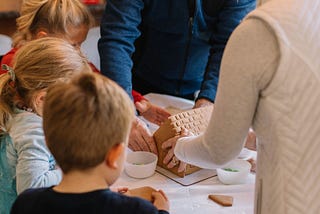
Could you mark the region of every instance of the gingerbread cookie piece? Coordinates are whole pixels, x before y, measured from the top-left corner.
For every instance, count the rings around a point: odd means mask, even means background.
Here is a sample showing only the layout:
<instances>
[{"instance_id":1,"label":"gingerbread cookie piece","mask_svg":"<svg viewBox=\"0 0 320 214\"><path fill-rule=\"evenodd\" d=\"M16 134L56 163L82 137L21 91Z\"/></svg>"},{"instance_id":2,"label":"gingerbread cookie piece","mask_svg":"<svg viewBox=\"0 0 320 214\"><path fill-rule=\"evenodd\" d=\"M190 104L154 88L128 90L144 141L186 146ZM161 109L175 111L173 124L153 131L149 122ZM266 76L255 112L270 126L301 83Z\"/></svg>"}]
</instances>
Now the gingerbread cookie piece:
<instances>
[{"instance_id":1,"label":"gingerbread cookie piece","mask_svg":"<svg viewBox=\"0 0 320 214\"><path fill-rule=\"evenodd\" d=\"M124 194L128 196L135 197L139 197L152 202L152 192L156 191L155 189L149 186L143 186L145 187L133 188L135 189L130 189L125 193Z\"/></svg>"},{"instance_id":2,"label":"gingerbread cookie piece","mask_svg":"<svg viewBox=\"0 0 320 214\"><path fill-rule=\"evenodd\" d=\"M205 131L208 125L211 115L213 109L213 105L204 107L193 109L170 116L159 128L154 134L154 138L157 145L158 153L158 165L163 168L167 169L180 177L184 177L184 176L192 173L199 170L201 168L188 164L185 172L178 173L178 164L174 167L169 170L165 164L163 164L163 160L167 153L167 151L161 148L162 143L172 137L179 135L184 128L190 131L195 135L198 135Z\"/></svg>"},{"instance_id":3,"label":"gingerbread cookie piece","mask_svg":"<svg viewBox=\"0 0 320 214\"><path fill-rule=\"evenodd\" d=\"M233 198L232 196L222 195L209 195L208 198L217 203L223 206L232 206L233 204Z\"/></svg>"}]
</instances>

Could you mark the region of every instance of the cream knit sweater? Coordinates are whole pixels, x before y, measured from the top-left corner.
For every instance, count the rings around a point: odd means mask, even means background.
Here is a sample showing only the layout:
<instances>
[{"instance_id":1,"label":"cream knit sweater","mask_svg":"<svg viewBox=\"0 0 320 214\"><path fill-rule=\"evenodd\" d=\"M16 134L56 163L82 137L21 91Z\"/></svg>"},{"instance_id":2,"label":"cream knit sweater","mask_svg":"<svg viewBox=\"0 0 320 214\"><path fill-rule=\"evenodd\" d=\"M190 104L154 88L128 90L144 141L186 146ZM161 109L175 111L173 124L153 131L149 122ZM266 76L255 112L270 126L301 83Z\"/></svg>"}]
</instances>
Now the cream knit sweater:
<instances>
[{"instance_id":1,"label":"cream knit sweater","mask_svg":"<svg viewBox=\"0 0 320 214\"><path fill-rule=\"evenodd\" d=\"M258 152L258 162L256 182L256 196L255 213L272 214L293 214L304 213L311 214L320 212L320 166L320 63L320 0L275 0L267 3L249 15L245 21L235 30L228 43L223 58L217 97L211 121L206 132L202 136L179 139L174 152L178 158L192 164L208 168L214 168L236 157L242 148L244 139L250 126L254 128L259 139Z\"/></svg>"}]
</instances>

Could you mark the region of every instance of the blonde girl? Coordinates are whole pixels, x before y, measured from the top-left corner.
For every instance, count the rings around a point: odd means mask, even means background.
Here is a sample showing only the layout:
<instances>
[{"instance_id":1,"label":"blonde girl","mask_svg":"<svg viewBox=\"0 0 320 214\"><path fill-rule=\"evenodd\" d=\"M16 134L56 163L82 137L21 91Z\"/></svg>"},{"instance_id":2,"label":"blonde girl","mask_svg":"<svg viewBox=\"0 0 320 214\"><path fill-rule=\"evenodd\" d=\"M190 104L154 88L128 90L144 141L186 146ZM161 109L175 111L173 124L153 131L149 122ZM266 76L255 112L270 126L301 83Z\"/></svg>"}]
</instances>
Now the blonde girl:
<instances>
[{"instance_id":1,"label":"blonde girl","mask_svg":"<svg viewBox=\"0 0 320 214\"><path fill-rule=\"evenodd\" d=\"M19 47L29 41L38 38L45 36L49 36L60 37L67 40L73 45L79 47L86 38L89 29L93 24L93 20L92 16L85 5L84 5L78 0L24 0L21 10L21 15L17 20L17 32L13 38L13 47Z\"/></svg>"},{"instance_id":2,"label":"blonde girl","mask_svg":"<svg viewBox=\"0 0 320 214\"><path fill-rule=\"evenodd\" d=\"M17 20L17 31L13 38L13 49L5 55L3 57L1 64L6 64L12 66L12 60L17 50L29 41L40 38L49 36L61 38L67 41L75 47L80 48L81 43L85 40L89 29L93 24L93 20L92 16L85 5L84 5L78 0L24 0L21 7L21 15ZM0 72L1 74L6 72L3 68Z\"/></svg>"},{"instance_id":3,"label":"blonde girl","mask_svg":"<svg viewBox=\"0 0 320 214\"><path fill-rule=\"evenodd\" d=\"M9 213L10 208L16 195L28 188L37 187L46 187L58 184L61 179L61 172L57 167L54 159L46 146L42 126L42 110L47 88L55 83L59 81L67 81L75 74L81 72L92 71L85 58L80 53L80 52L67 42L61 39L48 37L29 42L19 49L14 60L13 69L8 66L3 66L8 72L0 76L0 117L1 139L0 145L1 149L0 170L0 213Z\"/></svg>"},{"instance_id":4,"label":"blonde girl","mask_svg":"<svg viewBox=\"0 0 320 214\"><path fill-rule=\"evenodd\" d=\"M50 36L64 39L76 47L79 48L81 44L86 38L89 29L93 24L93 20L92 16L85 5L82 4L80 0L24 0L21 9L21 16L17 20L17 32L14 37L13 42L14 48L2 58L1 64L11 65L16 51L22 46L28 42L35 39ZM145 123L137 117L135 119L132 128L129 143L129 147L134 150L145 150L157 153L157 150L152 136ZM141 116L145 117L148 120L159 125L164 122L166 118L171 115L167 111L151 103L136 91L132 91L132 95L134 99L135 105ZM90 64L95 72L100 72L91 62ZM7 72L4 70L0 70L0 74Z\"/></svg>"}]
</instances>

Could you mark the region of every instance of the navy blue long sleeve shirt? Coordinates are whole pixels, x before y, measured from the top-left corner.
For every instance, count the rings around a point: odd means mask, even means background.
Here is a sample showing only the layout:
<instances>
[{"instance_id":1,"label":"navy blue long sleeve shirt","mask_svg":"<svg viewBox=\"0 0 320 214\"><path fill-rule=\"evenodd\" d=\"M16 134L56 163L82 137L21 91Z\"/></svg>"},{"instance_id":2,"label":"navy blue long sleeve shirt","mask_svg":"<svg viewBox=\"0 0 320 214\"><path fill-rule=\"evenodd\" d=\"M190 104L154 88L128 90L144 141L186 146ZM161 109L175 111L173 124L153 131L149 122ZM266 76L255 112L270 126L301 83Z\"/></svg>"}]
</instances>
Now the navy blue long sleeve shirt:
<instances>
[{"instance_id":1,"label":"navy blue long sleeve shirt","mask_svg":"<svg viewBox=\"0 0 320 214\"><path fill-rule=\"evenodd\" d=\"M50 188L30 189L19 195L12 208L11 214L69 214L73 213L80 214L102 214L106 213L111 214L168 214L168 212L162 210L158 211L156 207L151 202L135 197L130 197L117 193L113 192L108 189L104 190L98 190L86 193L76 194L55 192L50 186Z\"/></svg>"},{"instance_id":2,"label":"navy blue long sleeve shirt","mask_svg":"<svg viewBox=\"0 0 320 214\"><path fill-rule=\"evenodd\" d=\"M169 0L108 0L101 24L101 37L98 44L101 61L101 70L103 74L114 80L124 88L130 96L132 88L132 73L155 88L164 93L182 97L187 97L200 89L199 98L205 98L214 102L219 76L220 64L224 49L230 35L247 13L254 9L256 4L256 0ZM189 3L193 1L193 6L191 10ZM137 38L140 46L135 45ZM133 54L138 55L132 59Z\"/></svg>"}]
</instances>

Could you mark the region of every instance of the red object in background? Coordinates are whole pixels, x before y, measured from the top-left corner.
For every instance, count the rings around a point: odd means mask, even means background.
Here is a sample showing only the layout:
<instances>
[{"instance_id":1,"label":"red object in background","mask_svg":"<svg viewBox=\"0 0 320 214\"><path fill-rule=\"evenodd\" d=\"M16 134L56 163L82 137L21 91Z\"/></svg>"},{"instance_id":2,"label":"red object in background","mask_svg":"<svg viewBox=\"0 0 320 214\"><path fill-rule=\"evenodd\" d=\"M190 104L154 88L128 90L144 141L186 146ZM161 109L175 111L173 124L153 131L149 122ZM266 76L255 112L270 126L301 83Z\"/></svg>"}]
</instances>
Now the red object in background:
<instances>
[{"instance_id":1,"label":"red object in background","mask_svg":"<svg viewBox=\"0 0 320 214\"><path fill-rule=\"evenodd\" d=\"M100 0L83 0L81 1L85 4L99 4L100 2Z\"/></svg>"}]
</instances>

